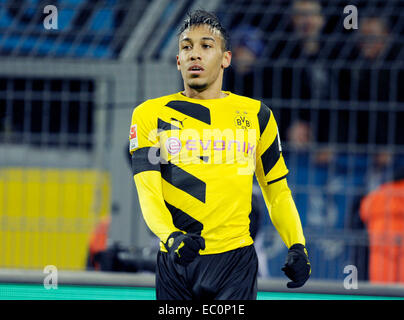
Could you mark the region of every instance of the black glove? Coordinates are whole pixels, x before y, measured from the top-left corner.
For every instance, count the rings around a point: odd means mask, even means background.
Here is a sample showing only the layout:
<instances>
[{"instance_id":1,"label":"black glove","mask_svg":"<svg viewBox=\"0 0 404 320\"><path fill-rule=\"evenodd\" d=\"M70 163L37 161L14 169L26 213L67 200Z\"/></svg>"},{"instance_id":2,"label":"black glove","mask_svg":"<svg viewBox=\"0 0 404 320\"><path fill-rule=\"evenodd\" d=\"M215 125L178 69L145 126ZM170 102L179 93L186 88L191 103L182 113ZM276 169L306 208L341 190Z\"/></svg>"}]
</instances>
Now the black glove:
<instances>
[{"instance_id":1,"label":"black glove","mask_svg":"<svg viewBox=\"0 0 404 320\"><path fill-rule=\"evenodd\" d=\"M307 251L305 247L301 244L294 244L289 248L288 253L284 267L282 269L288 278L289 278L293 281L287 283L287 288L297 288L303 286L308 279L311 273L311 266L308 257Z\"/></svg>"},{"instance_id":2,"label":"black glove","mask_svg":"<svg viewBox=\"0 0 404 320\"><path fill-rule=\"evenodd\" d=\"M192 262L199 254L200 249L205 250L205 240L200 236L196 234L191 233L173 232L168 238L166 243L164 245L168 252L169 256L172 261L181 265L185 266Z\"/></svg>"}]
</instances>

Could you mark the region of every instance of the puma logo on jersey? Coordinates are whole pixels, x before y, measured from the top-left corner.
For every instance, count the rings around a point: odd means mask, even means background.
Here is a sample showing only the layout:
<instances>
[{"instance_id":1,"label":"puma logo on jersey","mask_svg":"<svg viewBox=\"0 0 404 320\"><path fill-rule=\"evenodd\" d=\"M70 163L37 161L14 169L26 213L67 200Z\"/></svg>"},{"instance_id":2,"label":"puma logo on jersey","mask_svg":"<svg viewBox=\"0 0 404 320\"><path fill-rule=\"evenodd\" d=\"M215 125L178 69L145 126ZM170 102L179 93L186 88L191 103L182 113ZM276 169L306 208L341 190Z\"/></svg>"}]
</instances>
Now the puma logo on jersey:
<instances>
[{"instance_id":1,"label":"puma logo on jersey","mask_svg":"<svg viewBox=\"0 0 404 320\"><path fill-rule=\"evenodd\" d=\"M170 120L173 121L179 122L182 128L184 127L184 124L183 123L187 118L182 119L184 120L179 120L175 118L171 117Z\"/></svg>"}]
</instances>

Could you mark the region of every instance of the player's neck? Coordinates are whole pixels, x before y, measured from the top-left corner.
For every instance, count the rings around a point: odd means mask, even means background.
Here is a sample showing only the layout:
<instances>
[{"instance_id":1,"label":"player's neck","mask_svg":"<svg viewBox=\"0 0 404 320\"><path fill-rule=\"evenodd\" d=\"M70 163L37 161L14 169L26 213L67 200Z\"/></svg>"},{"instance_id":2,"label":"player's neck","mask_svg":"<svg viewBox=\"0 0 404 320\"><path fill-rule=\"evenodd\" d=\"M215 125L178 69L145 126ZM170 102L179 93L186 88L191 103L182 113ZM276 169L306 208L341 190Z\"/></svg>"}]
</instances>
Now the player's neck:
<instances>
[{"instance_id":1,"label":"player's neck","mask_svg":"<svg viewBox=\"0 0 404 320\"><path fill-rule=\"evenodd\" d=\"M205 100L210 99L217 99L224 98L228 96L229 95L221 91L219 93L211 94L204 91L200 92L190 89L193 91L189 92L190 91L184 90L182 93L183 95L189 98Z\"/></svg>"},{"instance_id":2,"label":"player's neck","mask_svg":"<svg viewBox=\"0 0 404 320\"><path fill-rule=\"evenodd\" d=\"M211 86L204 90L200 91L193 89L188 86L185 86L185 90L181 93L185 96L189 98L198 99L204 99L202 100L209 99L218 99L223 98L227 96L227 94L222 91L220 87L215 87Z\"/></svg>"}]
</instances>

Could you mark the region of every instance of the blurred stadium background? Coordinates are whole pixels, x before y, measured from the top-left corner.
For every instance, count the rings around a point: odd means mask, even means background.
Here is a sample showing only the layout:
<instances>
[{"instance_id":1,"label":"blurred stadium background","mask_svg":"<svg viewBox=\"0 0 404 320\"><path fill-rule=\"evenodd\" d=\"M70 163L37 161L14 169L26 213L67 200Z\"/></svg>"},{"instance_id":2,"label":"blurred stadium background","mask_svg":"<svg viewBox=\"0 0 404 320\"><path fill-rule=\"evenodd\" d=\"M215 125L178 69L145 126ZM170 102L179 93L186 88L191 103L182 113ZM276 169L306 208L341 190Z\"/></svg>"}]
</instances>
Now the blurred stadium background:
<instances>
[{"instance_id":1,"label":"blurred stadium background","mask_svg":"<svg viewBox=\"0 0 404 320\"><path fill-rule=\"evenodd\" d=\"M55 265L64 283L153 287L153 266L157 242L147 229L141 215L128 160L127 146L131 113L134 107L144 100L182 90L182 81L174 63L177 50L177 28L188 10L200 8L216 12L232 36L233 52L232 66L227 72L224 89L263 100L273 110L278 122L285 159L290 170L289 181L302 221L313 268L310 282L299 292L354 293L404 296L404 213L403 186L404 144L404 1L354 0L345 1L219 0L0 0L0 283L42 283L44 266ZM256 239L261 265L260 290L281 290L287 282L281 270L287 250L272 225L258 191L257 220L259 227ZM353 4L358 10L358 29L344 29L344 7ZM346 266L356 267L360 290L343 290ZM46 5L57 7L57 28L47 30L44 25ZM0 299L13 294L0 289Z\"/></svg>"}]
</instances>

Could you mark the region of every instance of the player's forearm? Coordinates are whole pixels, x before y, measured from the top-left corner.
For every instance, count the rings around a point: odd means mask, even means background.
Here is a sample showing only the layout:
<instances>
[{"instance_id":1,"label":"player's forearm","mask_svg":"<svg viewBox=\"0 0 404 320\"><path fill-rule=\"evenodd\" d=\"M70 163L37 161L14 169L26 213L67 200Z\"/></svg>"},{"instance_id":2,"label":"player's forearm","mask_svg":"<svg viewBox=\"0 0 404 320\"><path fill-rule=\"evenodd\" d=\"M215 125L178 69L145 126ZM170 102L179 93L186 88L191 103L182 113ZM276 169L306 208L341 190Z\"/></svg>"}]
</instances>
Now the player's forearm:
<instances>
[{"instance_id":1,"label":"player's forearm","mask_svg":"<svg viewBox=\"0 0 404 320\"><path fill-rule=\"evenodd\" d=\"M143 216L147 225L150 229L161 241L165 242L170 234L175 231L179 231L179 229L174 226L171 214L170 213L165 204L162 193L161 180L161 173L158 171L146 171L138 173L134 177L134 179L138 193L139 201Z\"/></svg>"},{"instance_id":2,"label":"player's forearm","mask_svg":"<svg viewBox=\"0 0 404 320\"><path fill-rule=\"evenodd\" d=\"M272 184L264 186L262 188L264 199L266 203L271 220L283 241L288 248L294 244L299 243L305 245L305 240L299 215L290 190L288 186L285 178Z\"/></svg>"},{"instance_id":3,"label":"player's forearm","mask_svg":"<svg viewBox=\"0 0 404 320\"><path fill-rule=\"evenodd\" d=\"M293 244L300 243L305 245L305 240L300 219L300 218L293 199L291 195L289 195L280 200L277 205L273 206L270 215L271 219L285 244L289 249Z\"/></svg>"}]
</instances>

